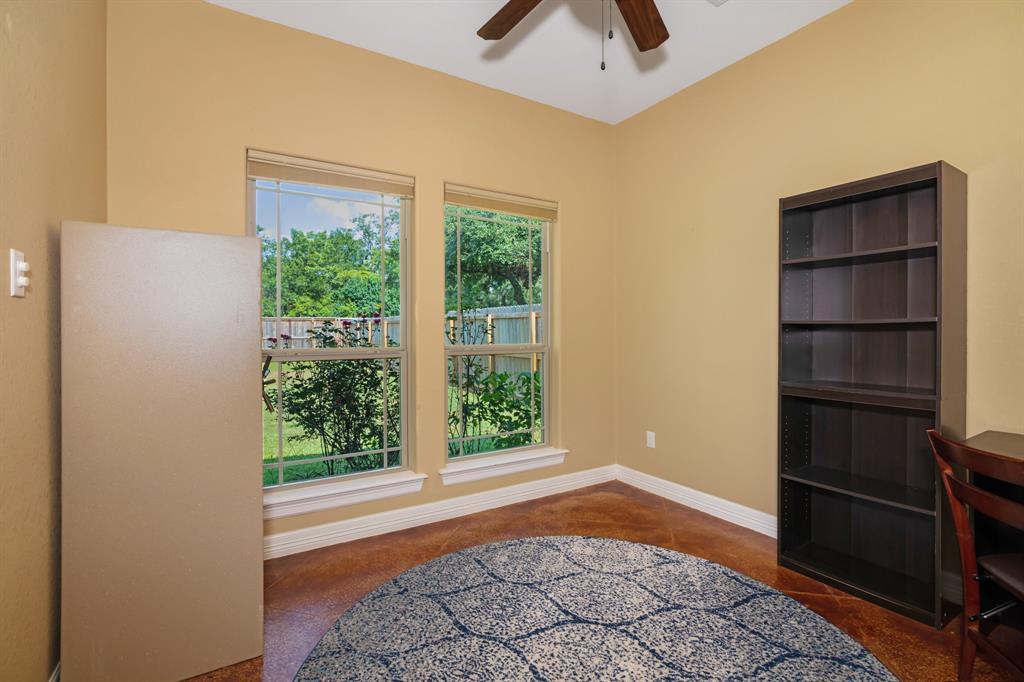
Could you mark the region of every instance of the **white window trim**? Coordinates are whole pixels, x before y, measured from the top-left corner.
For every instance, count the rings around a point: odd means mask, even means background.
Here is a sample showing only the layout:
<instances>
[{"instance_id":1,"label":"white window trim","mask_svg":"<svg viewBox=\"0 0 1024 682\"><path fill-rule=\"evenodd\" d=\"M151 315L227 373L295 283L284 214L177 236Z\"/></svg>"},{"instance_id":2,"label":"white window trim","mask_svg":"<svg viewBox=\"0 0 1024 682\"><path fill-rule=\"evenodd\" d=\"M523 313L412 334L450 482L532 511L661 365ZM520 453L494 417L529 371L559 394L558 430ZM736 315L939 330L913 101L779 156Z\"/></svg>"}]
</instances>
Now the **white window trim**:
<instances>
[{"instance_id":1,"label":"white window trim","mask_svg":"<svg viewBox=\"0 0 1024 682\"><path fill-rule=\"evenodd\" d=\"M551 246L552 232L557 221L557 205L550 202L542 202L545 206L553 207L556 217L546 217L523 214L544 223L542 234L542 296L541 325L543 336L540 342L508 345L482 344L445 344L446 365L452 357L524 352L542 355L542 410L541 414L543 439L541 443L510 450L497 450L453 457L450 453L450 441L446 442L446 467L439 471L444 485L450 484L445 478L446 472L451 482L462 482L560 464L569 450L561 450L551 445L551 410L549 405L552 316L551 287L548 280L551 269ZM497 473L483 474L484 468L479 465L470 468L479 472L471 478L461 477L458 472L472 461L494 460L500 465L508 457L512 457L514 461L535 459L525 455L551 451L562 452L562 459L549 463L535 463L530 466L503 471L501 466L496 468ZM483 190L469 190L446 182L445 216L449 206L473 208L474 205L448 201L447 192L453 187L478 193ZM445 405L448 399L447 370L446 368ZM529 205L536 200L518 198ZM511 195L501 195L507 197L516 198Z\"/></svg>"},{"instance_id":2,"label":"white window trim","mask_svg":"<svg viewBox=\"0 0 1024 682\"><path fill-rule=\"evenodd\" d=\"M263 493L264 519L275 519L361 503L420 492L427 475L407 470L394 472L371 473L354 478L335 478L296 487L268 488Z\"/></svg>"},{"instance_id":3,"label":"white window trim","mask_svg":"<svg viewBox=\"0 0 1024 682\"><path fill-rule=\"evenodd\" d=\"M404 200L399 202L400 218L400 303L401 337L400 346L363 349L359 352L345 352L352 349L325 350L297 353L276 349L271 354L281 361L294 360L366 359L395 357L401 360L401 465L397 468L386 468L371 472L327 478L295 487L280 484L264 488L264 518L278 518L399 495L419 492L426 475L413 472L408 468L412 460L413 446L409 422L411 355L409 351L410 328L409 301L410 235L414 218L415 181L413 177L369 171L248 149L247 166L254 159L331 171L342 177L351 176L357 171L377 179L385 179L400 185L392 188L370 188L371 191L387 194L393 192ZM256 177L247 172L247 234L256 236ZM279 279L276 292L280 295L281 284ZM386 449L383 455L386 466L388 453ZM279 182L285 182L279 178L269 178ZM375 486L370 479L381 484Z\"/></svg>"},{"instance_id":4,"label":"white window trim","mask_svg":"<svg viewBox=\"0 0 1024 682\"><path fill-rule=\"evenodd\" d=\"M562 464L569 450L545 446L508 452L466 457L448 460L448 465L438 471L444 486L500 476Z\"/></svg>"}]
</instances>

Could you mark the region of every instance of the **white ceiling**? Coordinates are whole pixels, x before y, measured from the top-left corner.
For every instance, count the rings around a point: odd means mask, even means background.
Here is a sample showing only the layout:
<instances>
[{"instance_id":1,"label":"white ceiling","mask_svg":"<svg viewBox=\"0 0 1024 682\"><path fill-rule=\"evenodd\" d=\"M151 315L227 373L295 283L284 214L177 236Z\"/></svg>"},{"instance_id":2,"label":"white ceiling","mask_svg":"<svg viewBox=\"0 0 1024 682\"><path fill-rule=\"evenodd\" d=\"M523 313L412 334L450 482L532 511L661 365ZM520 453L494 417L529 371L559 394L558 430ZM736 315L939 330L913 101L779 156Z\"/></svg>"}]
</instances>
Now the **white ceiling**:
<instances>
[{"instance_id":1,"label":"white ceiling","mask_svg":"<svg viewBox=\"0 0 1024 682\"><path fill-rule=\"evenodd\" d=\"M606 43L607 70L601 72L601 10L606 0L545 0L502 41L483 41L475 32L505 3L501 0L207 0L227 8L377 52L608 123L617 123L846 4L849 0L730 0L717 7L706 0L656 0L671 36L661 48L638 54L617 10L613 12L614 39Z\"/></svg>"}]
</instances>

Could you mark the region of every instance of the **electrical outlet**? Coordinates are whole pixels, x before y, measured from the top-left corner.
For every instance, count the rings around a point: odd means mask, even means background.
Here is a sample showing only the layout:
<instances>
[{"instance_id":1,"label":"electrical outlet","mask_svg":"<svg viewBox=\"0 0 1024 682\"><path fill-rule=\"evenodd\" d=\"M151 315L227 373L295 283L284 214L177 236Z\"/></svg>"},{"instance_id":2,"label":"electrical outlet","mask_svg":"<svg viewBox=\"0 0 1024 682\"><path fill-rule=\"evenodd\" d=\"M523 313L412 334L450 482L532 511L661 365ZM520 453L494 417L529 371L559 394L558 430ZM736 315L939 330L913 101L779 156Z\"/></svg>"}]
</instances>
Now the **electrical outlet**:
<instances>
[{"instance_id":1,"label":"electrical outlet","mask_svg":"<svg viewBox=\"0 0 1024 682\"><path fill-rule=\"evenodd\" d=\"M649 448L656 448L655 432L651 431L646 431L646 446Z\"/></svg>"}]
</instances>

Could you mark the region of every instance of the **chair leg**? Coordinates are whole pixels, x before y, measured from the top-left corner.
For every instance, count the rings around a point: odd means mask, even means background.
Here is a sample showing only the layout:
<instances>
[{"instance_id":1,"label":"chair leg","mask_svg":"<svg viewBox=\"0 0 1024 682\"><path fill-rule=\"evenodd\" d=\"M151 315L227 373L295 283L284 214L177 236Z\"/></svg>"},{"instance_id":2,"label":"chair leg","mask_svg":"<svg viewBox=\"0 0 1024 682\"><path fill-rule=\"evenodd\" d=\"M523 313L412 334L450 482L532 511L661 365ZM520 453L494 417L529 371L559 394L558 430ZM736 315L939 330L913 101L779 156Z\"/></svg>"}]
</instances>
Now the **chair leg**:
<instances>
[{"instance_id":1,"label":"chair leg","mask_svg":"<svg viewBox=\"0 0 1024 682\"><path fill-rule=\"evenodd\" d=\"M977 645L969 634L967 627L963 627L961 634L961 647L959 663L958 678L959 682L965 682L971 680L976 653Z\"/></svg>"}]
</instances>

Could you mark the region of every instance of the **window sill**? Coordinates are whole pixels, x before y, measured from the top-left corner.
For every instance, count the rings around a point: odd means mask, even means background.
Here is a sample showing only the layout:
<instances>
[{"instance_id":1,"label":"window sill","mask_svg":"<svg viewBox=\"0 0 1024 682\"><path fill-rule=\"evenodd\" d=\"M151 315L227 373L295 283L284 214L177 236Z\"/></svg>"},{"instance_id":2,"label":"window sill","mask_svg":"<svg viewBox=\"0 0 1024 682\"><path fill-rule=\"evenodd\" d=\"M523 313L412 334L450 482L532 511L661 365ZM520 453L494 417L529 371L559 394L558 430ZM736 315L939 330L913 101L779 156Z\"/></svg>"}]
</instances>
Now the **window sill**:
<instances>
[{"instance_id":1,"label":"window sill","mask_svg":"<svg viewBox=\"0 0 1024 682\"><path fill-rule=\"evenodd\" d=\"M540 447L512 453L470 458L450 461L448 465L439 471L443 485L450 485L521 472L544 467L553 466L563 463L568 450L551 447Z\"/></svg>"},{"instance_id":2,"label":"window sill","mask_svg":"<svg viewBox=\"0 0 1024 682\"><path fill-rule=\"evenodd\" d=\"M263 495L264 519L274 519L302 514L419 492L427 475L410 471L364 476L353 479L326 482L267 492Z\"/></svg>"}]
</instances>

